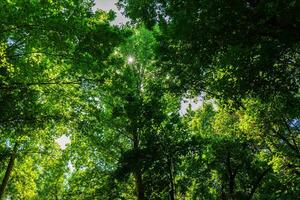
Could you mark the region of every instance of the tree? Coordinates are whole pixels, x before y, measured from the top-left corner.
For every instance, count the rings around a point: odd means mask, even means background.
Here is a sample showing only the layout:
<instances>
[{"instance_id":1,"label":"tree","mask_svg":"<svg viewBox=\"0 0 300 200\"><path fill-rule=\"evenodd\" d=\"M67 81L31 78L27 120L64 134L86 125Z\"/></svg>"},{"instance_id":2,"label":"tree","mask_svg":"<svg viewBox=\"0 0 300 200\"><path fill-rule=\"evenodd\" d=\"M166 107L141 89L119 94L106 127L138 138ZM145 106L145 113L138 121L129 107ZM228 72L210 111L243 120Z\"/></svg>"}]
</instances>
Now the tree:
<instances>
[{"instance_id":1,"label":"tree","mask_svg":"<svg viewBox=\"0 0 300 200\"><path fill-rule=\"evenodd\" d=\"M228 199L295 199L299 193L300 156L299 41L299 3L295 1L245 0L222 1L216 0L119 0L118 5L131 20L131 24L120 27L109 25L115 14L111 11L93 10L94 1L90 0L68 0L61 2L43 0L37 1L28 0L12 1L5 0L0 3L0 189L0 198L13 199ZM59 147L56 140L62 136L70 139L66 148ZM186 106L185 98L191 103L193 96L200 100L196 106L192 103Z\"/></svg>"},{"instance_id":2,"label":"tree","mask_svg":"<svg viewBox=\"0 0 300 200\"><path fill-rule=\"evenodd\" d=\"M201 109L189 113L184 119L188 126L198 147L192 153L187 155L179 170L186 173L180 177L178 185L180 185L182 194L187 198L212 199L220 198L221 199L256 199L269 198L273 199L282 198L291 199L296 196L299 178L295 178L292 182L287 182L283 176L294 177L293 175L278 173L278 169L279 160L274 159L279 152L277 148L269 148L268 141L264 141L258 137L248 137L252 130L256 130L260 126L256 123L252 124L251 129L245 130L246 122L240 119L240 114L218 106L205 103ZM286 189L287 185L290 185L290 189ZM286 173L286 169L282 168Z\"/></svg>"},{"instance_id":3,"label":"tree","mask_svg":"<svg viewBox=\"0 0 300 200\"><path fill-rule=\"evenodd\" d=\"M171 1L152 0L143 5L133 0L120 0L119 5L125 9L125 13L135 22L144 21L150 29L155 23L161 28L161 34L156 36L160 42L160 47L157 53L162 68L175 79L180 80L179 91L197 94L204 92L210 97L218 101L221 107L230 106L232 110L239 110L244 119L255 120L248 123L261 126L253 137L256 138L259 134L260 140L270 140L277 141L272 144L268 143L270 148L276 148L285 159L295 161L290 166L294 166L294 175L297 175L299 140L299 130L292 125L299 119L299 78L299 36L297 32L299 25L298 3L294 1L201 1L187 1L183 0ZM255 108L255 112L249 111ZM145 10L149 12L140 12Z\"/></svg>"},{"instance_id":4,"label":"tree","mask_svg":"<svg viewBox=\"0 0 300 200\"><path fill-rule=\"evenodd\" d=\"M112 13L105 13L101 11L92 12L93 1L66 1L62 2L42 1L23 1L1 1L1 32L0 36L1 50L0 96L1 108L0 125L4 150L3 159L3 164L8 160L6 171L1 171L3 179L0 189L0 199L6 194L11 195L19 181L12 182L9 192L4 192L9 182L10 177L15 167L18 174L22 170L32 173L29 169L36 170L34 166L27 166L23 169L21 164L17 165L19 160L24 159L27 150L38 148L42 149L47 146L46 142L54 142L55 137L63 133L59 131L53 132L50 128L55 122L57 129L62 121L67 128L74 120L78 106L77 98L80 94L79 86L83 86L84 78L92 78L79 75L89 67L101 65L108 56L114 45L118 44L122 37L117 28L109 27L109 21L113 17ZM86 62L87 58L93 55L100 57L92 63ZM27 165L34 165L33 161L28 158L23 162ZM29 196L17 196L17 198L30 198L34 196L34 192ZM26 181L26 185L35 184L33 178L30 183ZM106 50L102 50L102 44L106 45ZM43 129L45 134L38 135ZM98 43L93 43L96 38ZM90 42L86 41L89 36ZM86 45L90 45L88 49ZM35 153L43 153L39 151Z\"/></svg>"}]
</instances>

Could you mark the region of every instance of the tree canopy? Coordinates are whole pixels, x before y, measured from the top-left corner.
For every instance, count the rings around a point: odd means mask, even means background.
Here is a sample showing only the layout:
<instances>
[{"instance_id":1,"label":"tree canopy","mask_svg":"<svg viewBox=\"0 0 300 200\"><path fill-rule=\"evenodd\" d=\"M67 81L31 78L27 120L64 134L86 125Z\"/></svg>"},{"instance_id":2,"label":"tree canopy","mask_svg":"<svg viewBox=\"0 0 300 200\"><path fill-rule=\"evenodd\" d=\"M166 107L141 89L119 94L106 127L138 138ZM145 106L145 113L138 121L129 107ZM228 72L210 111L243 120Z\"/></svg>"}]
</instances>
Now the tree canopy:
<instances>
[{"instance_id":1,"label":"tree canopy","mask_svg":"<svg viewBox=\"0 0 300 200\"><path fill-rule=\"evenodd\" d=\"M131 21L121 26L111 25L116 13L112 11L94 10L94 0L2 0L0 6L0 199L127 199L168 199L172 200L209 199L239 200L248 199L298 199L300 192L300 13L300 2L293 0L234 0L230 1L208 0L118 0L117 5Z\"/></svg>"}]
</instances>

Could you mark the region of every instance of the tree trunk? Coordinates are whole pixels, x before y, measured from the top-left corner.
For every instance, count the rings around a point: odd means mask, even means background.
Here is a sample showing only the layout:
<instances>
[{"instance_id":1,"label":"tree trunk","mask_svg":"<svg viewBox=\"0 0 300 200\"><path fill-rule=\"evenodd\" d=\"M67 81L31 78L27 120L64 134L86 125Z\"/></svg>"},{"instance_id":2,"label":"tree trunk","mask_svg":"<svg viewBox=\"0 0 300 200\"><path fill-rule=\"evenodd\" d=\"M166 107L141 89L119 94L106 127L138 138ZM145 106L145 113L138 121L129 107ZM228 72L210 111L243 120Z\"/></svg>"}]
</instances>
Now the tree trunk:
<instances>
[{"instance_id":1,"label":"tree trunk","mask_svg":"<svg viewBox=\"0 0 300 200\"><path fill-rule=\"evenodd\" d=\"M227 158L226 162L228 174L229 184L229 199L235 199L235 182L236 170L233 170L231 163L230 156L231 156L229 151L227 151Z\"/></svg>"},{"instance_id":2,"label":"tree trunk","mask_svg":"<svg viewBox=\"0 0 300 200\"><path fill-rule=\"evenodd\" d=\"M135 173L135 181L136 187L137 199L140 200L144 200L144 191L142 181L142 175L141 170L137 169L137 171Z\"/></svg>"},{"instance_id":3,"label":"tree trunk","mask_svg":"<svg viewBox=\"0 0 300 200\"><path fill-rule=\"evenodd\" d=\"M135 134L134 132L133 139L134 149L137 153L137 166L134 175L135 179L136 191L137 199L139 200L143 200L145 199L144 192L142 177L142 172L140 164L139 144L139 139L137 131Z\"/></svg>"},{"instance_id":4,"label":"tree trunk","mask_svg":"<svg viewBox=\"0 0 300 200\"><path fill-rule=\"evenodd\" d=\"M11 154L9 162L3 179L0 187L0 200L4 197L3 196L4 192L9 180L11 173L13 169L14 163L16 157L18 144L16 142L13 149L13 150Z\"/></svg>"},{"instance_id":5,"label":"tree trunk","mask_svg":"<svg viewBox=\"0 0 300 200\"><path fill-rule=\"evenodd\" d=\"M175 200L175 191L174 182L173 167L173 161L171 155L169 158L169 169L170 185L170 200Z\"/></svg>"}]
</instances>

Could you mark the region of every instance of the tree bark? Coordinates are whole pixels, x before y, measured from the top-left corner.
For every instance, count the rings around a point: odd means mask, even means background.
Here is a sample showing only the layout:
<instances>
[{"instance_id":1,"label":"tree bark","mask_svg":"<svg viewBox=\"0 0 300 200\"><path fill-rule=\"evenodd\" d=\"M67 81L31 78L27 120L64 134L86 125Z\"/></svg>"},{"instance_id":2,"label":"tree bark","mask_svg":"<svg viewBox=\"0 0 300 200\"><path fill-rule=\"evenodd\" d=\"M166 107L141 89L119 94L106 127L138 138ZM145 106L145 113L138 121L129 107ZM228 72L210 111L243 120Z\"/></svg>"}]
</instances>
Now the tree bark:
<instances>
[{"instance_id":1,"label":"tree bark","mask_svg":"<svg viewBox=\"0 0 300 200\"><path fill-rule=\"evenodd\" d=\"M11 173L13 169L16 156L17 152L18 145L19 144L15 143L13 150L11 154L9 162L3 179L0 187L0 200L4 197L3 196L4 192L9 180Z\"/></svg>"},{"instance_id":2,"label":"tree bark","mask_svg":"<svg viewBox=\"0 0 300 200\"><path fill-rule=\"evenodd\" d=\"M170 200L175 200L175 194L174 179L173 170L174 170L172 157L170 155L169 160L169 169L170 185Z\"/></svg>"},{"instance_id":3,"label":"tree bark","mask_svg":"<svg viewBox=\"0 0 300 200\"><path fill-rule=\"evenodd\" d=\"M136 192L137 198L139 200L143 200L145 199L144 192L142 177L142 172L140 164L139 144L139 139L137 131L135 134L134 132L133 139L134 149L137 153L137 167L136 167L134 175L135 179Z\"/></svg>"},{"instance_id":4,"label":"tree bark","mask_svg":"<svg viewBox=\"0 0 300 200\"><path fill-rule=\"evenodd\" d=\"M229 185L229 195L230 199L234 199L235 197L235 190L234 192L235 188L234 189L235 185L235 178L236 172L233 171L231 164L230 156L230 152L228 150L227 155L227 161L226 161L228 173Z\"/></svg>"}]
</instances>

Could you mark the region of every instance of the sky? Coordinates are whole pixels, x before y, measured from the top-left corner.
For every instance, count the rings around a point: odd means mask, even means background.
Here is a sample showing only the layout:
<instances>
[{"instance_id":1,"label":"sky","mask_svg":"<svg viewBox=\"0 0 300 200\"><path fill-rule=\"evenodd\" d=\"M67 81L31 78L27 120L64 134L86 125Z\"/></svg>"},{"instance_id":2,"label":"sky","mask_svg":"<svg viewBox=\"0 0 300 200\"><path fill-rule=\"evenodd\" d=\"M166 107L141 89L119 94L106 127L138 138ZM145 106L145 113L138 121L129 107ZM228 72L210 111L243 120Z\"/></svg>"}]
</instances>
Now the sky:
<instances>
[{"instance_id":1,"label":"sky","mask_svg":"<svg viewBox=\"0 0 300 200\"><path fill-rule=\"evenodd\" d=\"M66 149L68 143L69 144L71 142L70 137L65 135L62 135L62 136L58 138L55 140L59 145L62 150Z\"/></svg>"},{"instance_id":2,"label":"sky","mask_svg":"<svg viewBox=\"0 0 300 200\"><path fill-rule=\"evenodd\" d=\"M117 18L111 23L115 25L120 25L125 24L128 20L123 14L122 16L121 10L120 12L115 4L118 1L116 0L95 0L95 4L94 10L99 9L101 9L105 11L114 10L112 11L116 12Z\"/></svg>"},{"instance_id":3,"label":"sky","mask_svg":"<svg viewBox=\"0 0 300 200\"><path fill-rule=\"evenodd\" d=\"M182 99L180 107L181 107L179 112L180 116L182 116L186 114L189 108L189 106L192 110L196 110L198 109L202 106L203 102L203 96L199 96L195 98L184 98Z\"/></svg>"}]
</instances>

